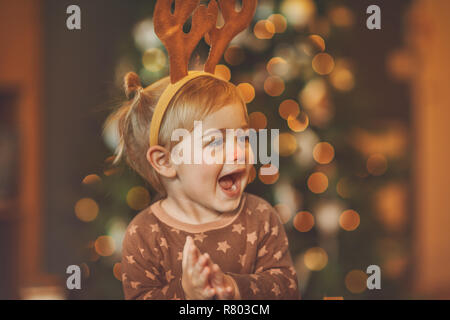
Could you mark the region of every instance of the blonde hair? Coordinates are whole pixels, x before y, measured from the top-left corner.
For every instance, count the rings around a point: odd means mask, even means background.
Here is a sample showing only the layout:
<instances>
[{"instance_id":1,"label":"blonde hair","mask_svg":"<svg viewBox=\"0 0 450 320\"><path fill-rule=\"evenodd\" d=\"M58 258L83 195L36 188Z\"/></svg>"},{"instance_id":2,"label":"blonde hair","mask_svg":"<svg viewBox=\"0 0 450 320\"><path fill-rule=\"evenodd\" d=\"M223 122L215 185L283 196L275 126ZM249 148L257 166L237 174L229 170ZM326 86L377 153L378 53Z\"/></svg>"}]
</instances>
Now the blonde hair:
<instances>
[{"instance_id":1,"label":"blonde hair","mask_svg":"<svg viewBox=\"0 0 450 320\"><path fill-rule=\"evenodd\" d=\"M142 88L138 75L131 71L124 77L124 87L128 100L120 108L109 115L104 125L104 129L111 125L118 125L119 143L115 152L116 156L113 164L117 164L124 157L127 164L149 183L163 198L168 194L161 182L160 176L147 160L146 155L149 145L149 133L151 120L159 98L170 82L170 77L162 78L146 88ZM158 140L158 144L171 151L177 141L171 141L172 132L179 127L192 131L194 127L194 120L202 120L210 114L215 112L221 108L233 103L241 103L244 110L245 117L248 123L248 115L245 101L236 86L230 82L206 75L201 75L189 81L179 89L170 102L162 120Z\"/></svg>"}]
</instances>

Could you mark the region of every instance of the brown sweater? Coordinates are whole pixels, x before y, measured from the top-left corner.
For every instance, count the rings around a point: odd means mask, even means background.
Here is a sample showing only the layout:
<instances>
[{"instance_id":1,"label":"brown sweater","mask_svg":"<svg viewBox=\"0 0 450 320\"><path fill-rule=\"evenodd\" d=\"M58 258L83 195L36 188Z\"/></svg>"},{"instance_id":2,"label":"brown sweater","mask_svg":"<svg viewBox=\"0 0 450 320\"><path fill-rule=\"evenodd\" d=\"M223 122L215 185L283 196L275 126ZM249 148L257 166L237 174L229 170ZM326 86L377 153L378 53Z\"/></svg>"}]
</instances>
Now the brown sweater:
<instances>
[{"instance_id":1,"label":"brown sweater","mask_svg":"<svg viewBox=\"0 0 450 320\"><path fill-rule=\"evenodd\" d=\"M208 252L213 262L218 264L223 272L231 276L235 283L238 299L299 299L299 294L296 274L288 248L288 242L285 231L276 211L268 202L257 196L244 192L237 213L223 214L218 220L201 224L188 224L173 217L163 210L159 200L138 214L129 224L123 242L121 270L122 270L122 281L125 299L186 299L181 284L182 267L181 266L183 249L187 236L190 234L201 253Z\"/></svg>"}]
</instances>

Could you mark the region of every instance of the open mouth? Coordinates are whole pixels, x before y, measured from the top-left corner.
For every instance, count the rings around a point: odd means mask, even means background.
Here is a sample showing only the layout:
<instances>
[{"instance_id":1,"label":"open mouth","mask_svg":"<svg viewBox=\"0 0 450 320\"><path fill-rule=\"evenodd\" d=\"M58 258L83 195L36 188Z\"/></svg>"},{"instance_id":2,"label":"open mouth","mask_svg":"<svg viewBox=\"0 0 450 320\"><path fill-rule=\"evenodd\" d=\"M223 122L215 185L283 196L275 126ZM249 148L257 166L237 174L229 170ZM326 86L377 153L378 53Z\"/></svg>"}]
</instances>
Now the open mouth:
<instances>
[{"instance_id":1,"label":"open mouth","mask_svg":"<svg viewBox=\"0 0 450 320\"><path fill-rule=\"evenodd\" d=\"M220 178L219 177L218 183L222 190L225 194L231 197L233 197L239 194L241 189L241 180L242 176L245 172L245 169L237 171L236 171L229 174L225 175Z\"/></svg>"}]
</instances>

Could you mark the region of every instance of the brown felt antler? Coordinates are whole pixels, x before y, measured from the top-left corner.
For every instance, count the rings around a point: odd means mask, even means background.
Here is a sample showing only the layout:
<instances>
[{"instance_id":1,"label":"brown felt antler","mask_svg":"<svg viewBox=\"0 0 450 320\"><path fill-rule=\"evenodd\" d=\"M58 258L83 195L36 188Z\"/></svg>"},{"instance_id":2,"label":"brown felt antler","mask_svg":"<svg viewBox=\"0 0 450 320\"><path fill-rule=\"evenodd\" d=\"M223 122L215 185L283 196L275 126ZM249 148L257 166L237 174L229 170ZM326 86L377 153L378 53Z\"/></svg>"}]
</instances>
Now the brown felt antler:
<instances>
[{"instance_id":1,"label":"brown felt antler","mask_svg":"<svg viewBox=\"0 0 450 320\"><path fill-rule=\"evenodd\" d=\"M214 73L216 65L218 64L228 45L234 37L249 26L255 13L257 5L257 0L242 0L242 8L238 13L235 9L235 0L218 0L219 4L225 23L219 30L214 24L213 28L208 33L209 40L211 45L209 55L203 71L207 72Z\"/></svg>"},{"instance_id":2,"label":"brown felt antler","mask_svg":"<svg viewBox=\"0 0 450 320\"><path fill-rule=\"evenodd\" d=\"M173 15L171 12L171 7L174 0L158 0L155 6L154 13L154 29L156 34L161 40L168 52L169 58L171 83L174 83L181 79L188 74L188 66L189 60L193 51L206 32L216 25L218 11L218 7L215 0L211 0L206 8L205 4L199 6L199 0L175 0L175 9ZM192 17L191 31L188 33L183 32L183 26L194 10Z\"/></svg>"}]
</instances>

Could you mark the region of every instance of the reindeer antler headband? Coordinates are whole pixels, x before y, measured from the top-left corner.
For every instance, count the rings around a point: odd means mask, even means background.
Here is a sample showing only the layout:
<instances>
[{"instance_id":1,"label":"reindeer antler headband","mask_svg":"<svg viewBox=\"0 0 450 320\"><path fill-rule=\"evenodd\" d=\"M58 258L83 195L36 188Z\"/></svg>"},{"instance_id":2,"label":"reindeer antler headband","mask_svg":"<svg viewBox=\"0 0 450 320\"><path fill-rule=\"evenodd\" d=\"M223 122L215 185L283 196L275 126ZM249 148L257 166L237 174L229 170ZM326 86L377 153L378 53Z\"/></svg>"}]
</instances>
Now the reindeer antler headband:
<instances>
[{"instance_id":1,"label":"reindeer antler headband","mask_svg":"<svg viewBox=\"0 0 450 320\"><path fill-rule=\"evenodd\" d=\"M150 129L150 146L157 145L161 121L172 98L183 85L193 78L203 75L218 77L214 75L215 68L231 40L238 34L248 27L252 20L257 6L257 0L242 0L242 7L240 11L235 11L235 0L218 0L225 23L220 29L216 27L218 12L218 6L215 0L211 0L207 7L199 4L199 0L175 0L175 9L172 15L171 7L174 0L157 0L154 10L154 29L156 34L161 40L168 52L169 62L170 83L159 99L152 117ZM206 34L209 38L210 46L209 55L204 67L204 71L188 71L188 63L192 53L198 43ZM191 28L189 33L184 33L183 26L192 13L192 20Z\"/></svg>"}]
</instances>

